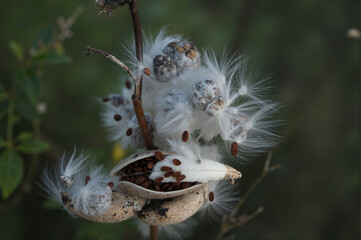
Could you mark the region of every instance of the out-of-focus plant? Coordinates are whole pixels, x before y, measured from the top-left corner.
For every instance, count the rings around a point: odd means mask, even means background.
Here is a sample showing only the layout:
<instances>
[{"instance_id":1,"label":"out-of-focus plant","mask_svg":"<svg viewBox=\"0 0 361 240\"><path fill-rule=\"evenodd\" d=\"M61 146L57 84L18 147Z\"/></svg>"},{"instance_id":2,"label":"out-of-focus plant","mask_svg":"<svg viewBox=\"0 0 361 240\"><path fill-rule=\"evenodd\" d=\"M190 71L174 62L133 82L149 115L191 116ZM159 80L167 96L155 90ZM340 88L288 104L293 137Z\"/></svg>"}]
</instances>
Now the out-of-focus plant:
<instances>
[{"instance_id":1,"label":"out-of-focus plant","mask_svg":"<svg viewBox=\"0 0 361 240\"><path fill-rule=\"evenodd\" d=\"M80 6L68 19L61 17L57 18L57 30L49 29L40 32L35 40L35 45L28 48L24 47L16 41L10 41L9 46L12 53L17 61L17 66L14 70L12 81L7 86L0 82L0 121L6 123L1 125L6 128L4 135L0 135L0 186L2 198L5 200L11 198L9 201L4 201L0 207L14 206L21 201L24 195L31 190L31 181L37 168L39 158L39 154L45 151L49 148L49 144L41 138L41 115L45 113L47 109L47 104L41 101L42 72L45 66L52 65L62 64L71 62L71 58L65 52L63 45L64 40L71 37L72 33L70 29L76 19L83 10ZM25 158L30 160L27 168L25 168L24 162Z\"/></svg>"}]
</instances>

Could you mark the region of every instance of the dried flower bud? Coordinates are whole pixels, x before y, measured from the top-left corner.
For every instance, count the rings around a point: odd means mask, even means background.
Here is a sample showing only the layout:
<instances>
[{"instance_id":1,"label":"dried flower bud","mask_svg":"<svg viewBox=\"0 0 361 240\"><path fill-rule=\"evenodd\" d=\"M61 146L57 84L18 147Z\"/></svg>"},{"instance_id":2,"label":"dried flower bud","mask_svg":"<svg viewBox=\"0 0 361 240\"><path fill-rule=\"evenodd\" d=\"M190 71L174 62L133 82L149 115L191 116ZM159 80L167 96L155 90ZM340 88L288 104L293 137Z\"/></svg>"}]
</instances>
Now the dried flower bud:
<instances>
[{"instance_id":1,"label":"dried flower bud","mask_svg":"<svg viewBox=\"0 0 361 240\"><path fill-rule=\"evenodd\" d=\"M195 45L188 41L178 41L176 42L172 42L167 45L163 50L163 53L170 57L172 59L173 59L177 67L178 73L181 73L185 71L198 69L200 66L200 53Z\"/></svg>"},{"instance_id":2,"label":"dried flower bud","mask_svg":"<svg viewBox=\"0 0 361 240\"><path fill-rule=\"evenodd\" d=\"M177 76L177 70L175 62L169 57L165 55L157 55L153 60L153 65L154 73L156 77L157 80L161 82L165 82L169 81L176 76Z\"/></svg>"},{"instance_id":3,"label":"dried flower bud","mask_svg":"<svg viewBox=\"0 0 361 240\"><path fill-rule=\"evenodd\" d=\"M217 87L215 82L211 80L202 80L195 83L192 88L192 98L193 102L196 106L209 114L213 116L220 110L223 109L225 103L223 98L221 95L220 91Z\"/></svg>"}]
</instances>

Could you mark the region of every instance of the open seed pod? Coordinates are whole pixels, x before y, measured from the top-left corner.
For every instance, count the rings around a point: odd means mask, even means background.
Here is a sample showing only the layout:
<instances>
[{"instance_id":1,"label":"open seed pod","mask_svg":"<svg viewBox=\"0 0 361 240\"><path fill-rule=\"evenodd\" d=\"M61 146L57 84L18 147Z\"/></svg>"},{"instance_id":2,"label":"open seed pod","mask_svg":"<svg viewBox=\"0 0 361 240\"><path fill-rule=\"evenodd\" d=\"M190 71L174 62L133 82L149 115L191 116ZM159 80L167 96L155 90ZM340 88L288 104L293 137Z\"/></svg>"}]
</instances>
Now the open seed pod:
<instances>
[{"instance_id":1,"label":"open seed pod","mask_svg":"<svg viewBox=\"0 0 361 240\"><path fill-rule=\"evenodd\" d=\"M208 183L198 183L192 186L186 188L173 191L169 191L165 192L154 190L148 189L131 182L127 181L120 181L116 186L116 190L131 193L132 195L147 199L161 199L170 198L182 195L188 193L192 192L203 187ZM155 158L155 152L161 152L164 156L176 154L177 153L166 151L161 151L157 150L155 151L148 151L140 153L134 154L124 159L117 164L110 172L110 176L121 176L128 173L124 172L125 167L140 160L146 159L151 157Z\"/></svg>"},{"instance_id":2,"label":"open seed pod","mask_svg":"<svg viewBox=\"0 0 361 240\"><path fill-rule=\"evenodd\" d=\"M198 211L207 199L208 194L208 184L206 184L196 190L181 196L176 197L168 199L156 200L151 200L151 202L143 208L143 209L138 215L139 219L143 222L152 225L166 225L179 223L186 220Z\"/></svg>"},{"instance_id":3,"label":"open seed pod","mask_svg":"<svg viewBox=\"0 0 361 240\"><path fill-rule=\"evenodd\" d=\"M156 150L157 151L148 151L132 155L118 163L110 172L110 176L120 176L120 181L115 188L119 191L126 192L139 197L147 199L162 199L176 197L195 191L205 186L210 181L225 180L229 179L232 183L234 179L241 178L241 173L234 169L228 166L215 161L205 159L197 160L187 158L177 153L173 152Z\"/></svg>"},{"instance_id":4,"label":"open seed pod","mask_svg":"<svg viewBox=\"0 0 361 240\"><path fill-rule=\"evenodd\" d=\"M123 221L133 216L142 210L143 206L146 204L147 200L121 192L114 191L116 192L112 192L111 199L110 207L104 214L96 216L88 216L81 212L74 209L74 205L71 197L68 193L64 192L61 193L61 196L63 203L68 209L73 214L88 220L95 221L95 222L112 223Z\"/></svg>"}]
</instances>

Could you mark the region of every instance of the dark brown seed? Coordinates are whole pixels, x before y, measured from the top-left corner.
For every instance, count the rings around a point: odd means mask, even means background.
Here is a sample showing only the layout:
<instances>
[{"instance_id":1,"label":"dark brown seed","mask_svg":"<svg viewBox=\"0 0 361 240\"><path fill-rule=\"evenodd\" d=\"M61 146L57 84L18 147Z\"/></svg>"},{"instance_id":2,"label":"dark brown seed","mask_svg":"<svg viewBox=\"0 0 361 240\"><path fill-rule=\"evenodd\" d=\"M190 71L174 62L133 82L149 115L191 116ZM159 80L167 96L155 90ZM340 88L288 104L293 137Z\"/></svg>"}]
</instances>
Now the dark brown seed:
<instances>
[{"instance_id":1,"label":"dark brown seed","mask_svg":"<svg viewBox=\"0 0 361 240\"><path fill-rule=\"evenodd\" d=\"M214 200L214 193L211 191L209 194L208 198L210 202L213 202Z\"/></svg>"},{"instance_id":2,"label":"dark brown seed","mask_svg":"<svg viewBox=\"0 0 361 240\"><path fill-rule=\"evenodd\" d=\"M171 185L168 183L167 183L162 186L160 187L163 189L165 189Z\"/></svg>"},{"instance_id":3,"label":"dark brown seed","mask_svg":"<svg viewBox=\"0 0 361 240\"><path fill-rule=\"evenodd\" d=\"M164 154L159 151L156 151L154 154L155 158L159 161L161 161L165 159L165 158Z\"/></svg>"},{"instance_id":4,"label":"dark brown seed","mask_svg":"<svg viewBox=\"0 0 361 240\"><path fill-rule=\"evenodd\" d=\"M179 172L175 172L171 175L176 178L181 175L181 172L177 171Z\"/></svg>"},{"instance_id":5,"label":"dark brown seed","mask_svg":"<svg viewBox=\"0 0 361 240\"><path fill-rule=\"evenodd\" d=\"M107 102L111 99L107 97L106 97L102 99L103 102Z\"/></svg>"},{"instance_id":6,"label":"dark brown seed","mask_svg":"<svg viewBox=\"0 0 361 240\"><path fill-rule=\"evenodd\" d=\"M139 167L134 167L134 171L137 172L142 172L143 170L143 168Z\"/></svg>"},{"instance_id":7,"label":"dark brown seed","mask_svg":"<svg viewBox=\"0 0 361 240\"><path fill-rule=\"evenodd\" d=\"M153 169L154 167L154 166L153 162L149 161L151 162L148 162L147 167L149 169Z\"/></svg>"},{"instance_id":8,"label":"dark brown seed","mask_svg":"<svg viewBox=\"0 0 361 240\"><path fill-rule=\"evenodd\" d=\"M146 158L147 161L150 161L154 159L151 157Z\"/></svg>"},{"instance_id":9,"label":"dark brown seed","mask_svg":"<svg viewBox=\"0 0 361 240\"><path fill-rule=\"evenodd\" d=\"M146 179L142 176L141 176L137 178L135 182L135 184L139 185L143 183L145 180Z\"/></svg>"},{"instance_id":10,"label":"dark brown seed","mask_svg":"<svg viewBox=\"0 0 361 240\"><path fill-rule=\"evenodd\" d=\"M166 166L162 166L161 169L161 171L170 171L173 169L170 167Z\"/></svg>"},{"instance_id":11,"label":"dark brown seed","mask_svg":"<svg viewBox=\"0 0 361 240\"><path fill-rule=\"evenodd\" d=\"M133 131L132 128L129 128L126 132L127 137L128 136L131 136Z\"/></svg>"},{"instance_id":12,"label":"dark brown seed","mask_svg":"<svg viewBox=\"0 0 361 240\"><path fill-rule=\"evenodd\" d=\"M148 188L148 184L149 186L148 182L145 182L141 184L141 187L146 188Z\"/></svg>"},{"instance_id":13,"label":"dark brown seed","mask_svg":"<svg viewBox=\"0 0 361 240\"><path fill-rule=\"evenodd\" d=\"M189 138L189 132L188 131L184 131L182 135L182 140L183 142L187 142Z\"/></svg>"},{"instance_id":14,"label":"dark brown seed","mask_svg":"<svg viewBox=\"0 0 361 240\"><path fill-rule=\"evenodd\" d=\"M125 84L126 88L131 89L131 82L127 80L126 79Z\"/></svg>"},{"instance_id":15,"label":"dark brown seed","mask_svg":"<svg viewBox=\"0 0 361 240\"><path fill-rule=\"evenodd\" d=\"M117 114L114 115L114 120L117 121L123 120L122 119L121 115Z\"/></svg>"},{"instance_id":16,"label":"dark brown seed","mask_svg":"<svg viewBox=\"0 0 361 240\"><path fill-rule=\"evenodd\" d=\"M158 185L154 185L154 189L157 191L160 191L160 187Z\"/></svg>"},{"instance_id":17,"label":"dark brown seed","mask_svg":"<svg viewBox=\"0 0 361 240\"><path fill-rule=\"evenodd\" d=\"M174 190L173 189L173 188L174 187L170 186L165 190L170 191Z\"/></svg>"},{"instance_id":18,"label":"dark brown seed","mask_svg":"<svg viewBox=\"0 0 361 240\"><path fill-rule=\"evenodd\" d=\"M165 179L166 178L167 178L171 176L173 172L171 171L167 172L164 174Z\"/></svg>"},{"instance_id":19,"label":"dark brown seed","mask_svg":"<svg viewBox=\"0 0 361 240\"><path fill-rule=\"evenodd\" d=\"M176 179L177 182L180 182L186 178L186 176L182 174L183 175L178 176Z\"/></svg>"},{"instance_id":20,"label":"dark brown seed","mask_svg":"<svg viewBox=\"0 0 361 240\"><path fill-rule=\"evenodd\" d=\"M147 68L144 68L143 71L145 75L150 76L151 75L151 71Z\"/></svg>"},{"instance_id":21,"label":"dark brown seed","mask_svg":"<svg viewBox=\"0 0 361 240\"><path fill-rule=\"evenodd\" d=\"M160 178L156 178L154 181L155 183L159 183L165 178L161 177L158 177Z\"/></svg>"},{"instance_id":22,"label":"dark brown seed","mask_svg":"<svg viewBox=\"0 0 361 240\"><path fill-rule=\"evenodd\" d=\"M111 189L114 187L114 183L113 182L109 182L108 185Z\"/></svg>"},{"instance_id":23,"label":"dark brown seed","mask_svg":"<svg viewBox=\"0 0 361 240\"><path fill-rule=\"evenodd\" d=\"M85 184L86 186L91 179L90 176L86 176L85 180Z\"/></svg>"},{"instance_id":24,"label":"dark brown seed","mask_svg":"<svg viewBox=\"0 0 361 240\"><path fill-rule=\"evenodd\" d=\"M236 156L238 151L238 144L235 142L233 142L231 146L231 154L234 156Z\"/></svg>"},{"instance_id":25,"label":"dark brown seed","mask_svg":"<svg viewBox=\"0 0 361 240\"><path fill-rule=\"evenodd\" d=\"M191 186L191 183L189 182L184 182L181 184L181 188L183 189L187 188Z\"/></svg>"},{"instance_id":26,"label":"dark brown seed","mask_svg":"<svg viewBox=\"0 0 361 240\"><path fill-rule=\"evenodd\" d=\"M181 163L181 161L177 159L173 159L172 161L174 165L179 166Z\"/></svg>"}]
</instances>

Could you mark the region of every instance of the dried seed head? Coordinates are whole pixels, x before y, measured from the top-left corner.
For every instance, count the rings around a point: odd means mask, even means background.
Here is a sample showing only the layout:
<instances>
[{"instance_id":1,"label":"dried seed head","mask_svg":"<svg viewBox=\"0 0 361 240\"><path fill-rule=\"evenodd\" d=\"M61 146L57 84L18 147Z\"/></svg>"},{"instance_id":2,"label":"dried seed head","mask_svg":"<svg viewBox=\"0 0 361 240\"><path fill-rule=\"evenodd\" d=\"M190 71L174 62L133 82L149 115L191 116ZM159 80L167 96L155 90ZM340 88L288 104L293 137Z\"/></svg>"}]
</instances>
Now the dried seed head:
<instances>
[{"instance_id":1,"label":"dried seed head","mask_svg":"<svg viewBox=\"0 0 361 240\"><path fill-rule=\"evenodd\" d=\"M231 146L231 154L234 156L236 156L238 152L238 144L235 142L233 142Z\"/></svg>"},{"instance_id":2,"label":"dried seed head","mask_svg":"<svg viewBox=\"0 0 361 240\"><path fill-rule=\"evenodd\" d=\"M66 176L60 176L60 180L63 184L64 185L68 187L72 186L73 182L74 181L70 178L72 177Z\"/></svg>"},{"instance_id":3,"label":"dried seed head","mask_svg":"<svg viewBox=\"0 0 361 240\"><path fill-rule=\"evenodd\" d=\"M114 115L114 120L117 121L123 120L122 119L121 115L117 114Z\"/></svg>"},{"instance_id":4,"label":"dried seed head","mask_svg":"<svg viewBox=\"0 0 361 240\"><path fill-rule=\"evenodd\" d=\"M214 193L211 191L209 194L208 198L210 202L213 202L214 200Z\"/></svg>"},{"instance_id":5,"label":"dried seed head","mask_svg":"<svg viewBox=\"0 0 361 240\"><path fill-rule=\"evenodd\" d=\"M178 72L181 73L185 71L198 69L200 66L200 53L195 45L188 41L178 41L176 42L172 42L167 45L163 50L163 53L170 57L172 59L173 59L177 67Z\"/></svg>"},{"instance_id":6,"label":"dried seed head","mask_svg":"<svg viewBox=\"0 0 361 240\"><path fill-rule=\"evenodd\" d=\"M210 80L203 80L196 82L192 87L192 99L194 104L199 108L211 115L215 115L219 110L223 109L224 105L224 101L219 89L218 89L216 84L214 81Z\"/></svg>"},{"instance_id":7,"label":"dried seed head","mask_svg":"<svg viewBox=\"0 0 361 240\"><path fill-rule=\"evenodd\" d=\"M189 138L189 132L188 131L184 131L182 135L182 140L183 142L187 142Z\"/></svg>"},{"instance_id":8,"label":"dried seed head","mask_svg":"<svg viewBox=\"0 0 361 240\"><path fill-rule=\"evenodd\" d=\"M153 69L157 80L161 82L167 82L169 81L176 76L177 76L177 70L175 62L169 57L165 55L157 55L153 60Z\"/></svg>"}]
</instances>

